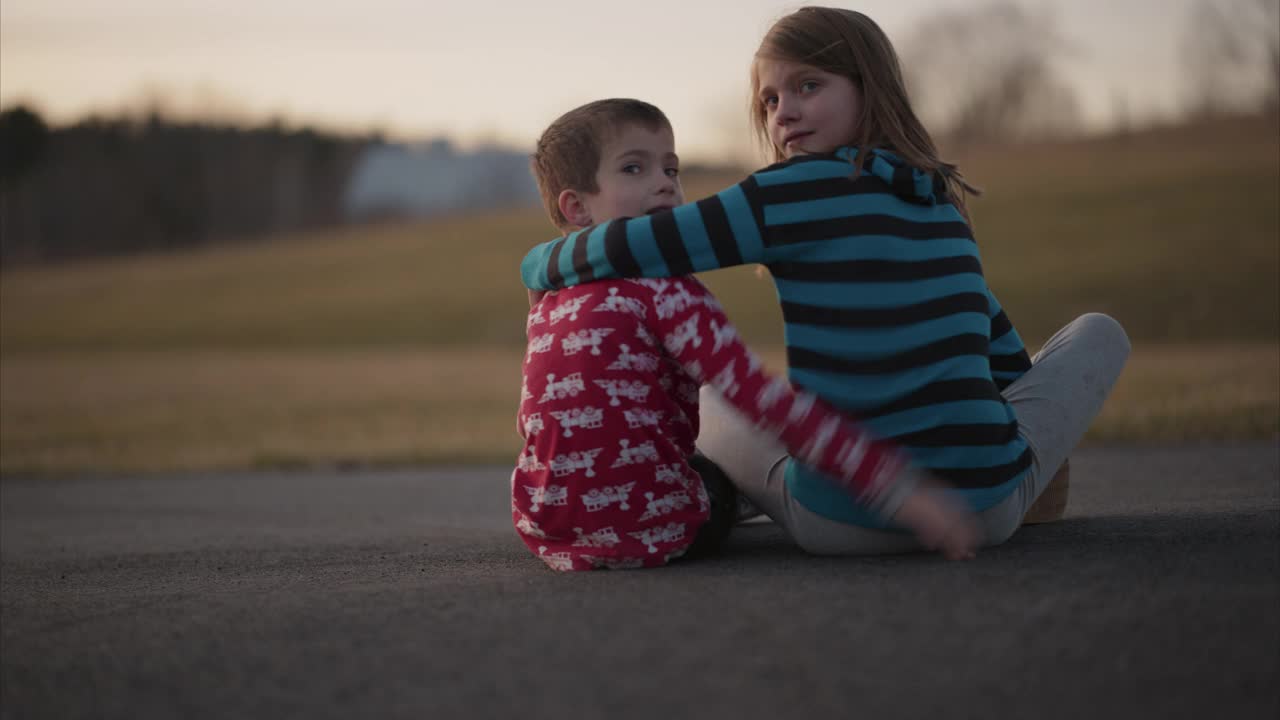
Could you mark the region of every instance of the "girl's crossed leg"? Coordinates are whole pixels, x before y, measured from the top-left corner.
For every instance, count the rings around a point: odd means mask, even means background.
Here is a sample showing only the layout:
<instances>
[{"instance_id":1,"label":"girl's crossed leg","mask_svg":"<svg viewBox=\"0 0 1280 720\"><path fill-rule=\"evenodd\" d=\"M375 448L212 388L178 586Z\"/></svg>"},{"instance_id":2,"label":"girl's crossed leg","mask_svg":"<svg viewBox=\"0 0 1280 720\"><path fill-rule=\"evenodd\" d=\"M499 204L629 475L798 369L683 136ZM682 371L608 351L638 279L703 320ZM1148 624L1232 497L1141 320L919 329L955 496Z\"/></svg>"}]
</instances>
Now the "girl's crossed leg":
<instances>
[{"instance_id":1,"label":"girl's crossed leg","mask_svg":"<svg viewBox=\"0 0 1280 720\"><path fill-rule=\"evenodd\" d=\"M1111 317L1093 312L1077 318L1049 339L1033 359L1031 368L1003 392L1016 414L1020 431L1032 451L1033 464L1009 497L978 514L978 521L986 532L985 546L998 545L1009 538L1100 411L1128 357L1130 345L1123 328ZM919 546L909 533L876 530L834 521L810 511L792 497L784 479L787 457L783 449L744 419L711 388L704 386L701 397L699 450L720 466L743 494L788 531L799 546L815 554L880 554L911 551Z\"/></svg>"}]
</instances>

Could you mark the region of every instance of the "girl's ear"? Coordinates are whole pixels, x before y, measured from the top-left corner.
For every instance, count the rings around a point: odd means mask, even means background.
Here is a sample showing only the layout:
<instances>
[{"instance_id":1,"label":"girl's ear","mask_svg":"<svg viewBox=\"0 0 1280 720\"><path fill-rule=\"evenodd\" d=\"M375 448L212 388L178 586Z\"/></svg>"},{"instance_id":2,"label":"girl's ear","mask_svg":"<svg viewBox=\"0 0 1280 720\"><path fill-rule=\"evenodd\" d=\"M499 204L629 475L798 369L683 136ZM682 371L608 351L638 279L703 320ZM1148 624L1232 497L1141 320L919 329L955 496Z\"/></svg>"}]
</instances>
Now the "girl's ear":
<instances>
[{"instance_id":1,"label":"girl's ear","mask_svg":"<svg viewBox=\"0 0 1280 720\"><path fill-rule=\"evenodd\" d=\"M558 197L558 206L561 213L569 222L579 227L586 227L592 224L592 220L590 212L586 207L583 196L578 191L567 189L562 191Z\"/></svg>"}]
</instances>

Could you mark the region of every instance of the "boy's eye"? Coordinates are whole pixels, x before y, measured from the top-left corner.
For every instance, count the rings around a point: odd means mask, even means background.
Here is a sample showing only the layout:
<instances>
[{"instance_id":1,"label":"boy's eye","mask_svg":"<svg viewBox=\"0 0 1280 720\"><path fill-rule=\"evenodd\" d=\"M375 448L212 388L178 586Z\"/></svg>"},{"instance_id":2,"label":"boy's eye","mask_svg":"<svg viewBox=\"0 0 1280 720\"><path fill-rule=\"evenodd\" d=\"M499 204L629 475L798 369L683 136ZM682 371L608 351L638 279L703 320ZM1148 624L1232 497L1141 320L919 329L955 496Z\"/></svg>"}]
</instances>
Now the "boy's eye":
<instances>
[{"instance_id":1,"label":"boy's eye","mask_svg":"<svg viewBox=\"0 0 1280 720\"><path fill-rule=\"evenodd\" d=\"M668 177L676 178L679 174L679 169L673 167L671 168L666 168L664 172L665 172Z\"/></svg>"},{"instance_id":2,"label":"boy's eye","mask_svg":"<svg viewBox=\"0 0 1280 720\"><path fill-rule=\"evenodd\" d=\"M623 166L621 169L621 173L631 175L640 174L642 170L641 166L636 163L631 163Z\"/></svg>"},{"instance_id":3,"label":"boy's eye","mask_svg":"<svg viewBox=\"0 0 1280 720\"><path fill-rule=\"evenodd\" d=\"M819 84L817 81L810 80L800 83L800 91L803 93L811 92L819 88Z\"/></svg>"}]
</instances>

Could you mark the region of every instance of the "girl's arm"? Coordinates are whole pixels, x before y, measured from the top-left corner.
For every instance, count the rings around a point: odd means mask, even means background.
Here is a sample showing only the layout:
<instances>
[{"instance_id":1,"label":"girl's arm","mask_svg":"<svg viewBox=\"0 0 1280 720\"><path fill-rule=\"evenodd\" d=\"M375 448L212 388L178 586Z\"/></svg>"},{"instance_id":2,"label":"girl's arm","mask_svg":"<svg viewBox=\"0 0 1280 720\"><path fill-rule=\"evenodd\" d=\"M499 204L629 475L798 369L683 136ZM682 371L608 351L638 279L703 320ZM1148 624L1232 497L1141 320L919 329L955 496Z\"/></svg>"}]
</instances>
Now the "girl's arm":
<instances>
[{"instance_id":1,"label":"girl's arm","mask_svg":"<svg viewBox=\"0 0 1280 720\"><path fill-rule=\"evenodd\" d=\"M709 291L691 278L680 278L654 297L658 309L667 308L652 322L664 349L691 377L715 387L731 405L760 428L778 437L791 455L839 482L860 503L887 518L892 518L915 489L919 477L895 447L872 437L865 429L810 393L795 391L785 379L764 372L760 359L748 350Z\"/></svg>"},{"instance_id":2,"label":"girl's arm","mask_svg":"<svg viewBox=\"0 0 1280 720\"><path fill-rule=\"evenodd\" d=\"M535 247L524 258L521 267L523 283L532 290L552 290L604 278L675 277L712 269L763 262L762 218L754 176L713 196L648 216L614 220L578 231Z\"/></svg>"},{"instance_id":3,"label":"girl's arm","mask_svg":"<svg viewBox=\"0 0 1280 720\"><path fill-rule=\"evenodd\" d=\"M991 324L989 352L988 356L992 377L999 390L1003 391L1031 367L1031 362L1022 340L998 301L988 286L987 291Z\"/></svg>"}]
</instances>

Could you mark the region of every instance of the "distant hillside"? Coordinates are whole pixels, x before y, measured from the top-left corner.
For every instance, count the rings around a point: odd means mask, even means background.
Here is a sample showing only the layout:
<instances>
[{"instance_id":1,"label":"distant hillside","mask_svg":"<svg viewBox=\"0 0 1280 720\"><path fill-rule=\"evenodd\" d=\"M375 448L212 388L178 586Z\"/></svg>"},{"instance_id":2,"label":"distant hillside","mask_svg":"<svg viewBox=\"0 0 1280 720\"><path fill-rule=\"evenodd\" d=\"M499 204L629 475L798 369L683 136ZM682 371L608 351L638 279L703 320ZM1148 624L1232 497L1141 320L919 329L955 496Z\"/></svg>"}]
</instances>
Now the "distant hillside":
<instances>
[{"instance_id":1,"label":"distant hillside","mask_svg":"<svg viewBox=\"0 0 1280 720\"><path fill-rule=\"evenodd\" d=\"M1280 134L1273 118L1211 126L1162 130L1090 141L976 151L958 156L969 176L987 192L971 204L989 283L1033 347L1080 311L1101 310L1121 318L1135 339L1148 341L1273 340L1280 337L1277 314L1280 223ZM555 235L539 208L510 211L450 214L426 221L397 222L280 236L278 242L234 245L52 267L15 268L5 271L0 288L0 339L4 353L46 350L454 346L521 346L525 295L518 281L517 263L530 246ZM776 345L781 337L775 290L750 267L706 274L706 278L750 340ZM688 196L697 197L741 178L740 172L688 176Z\"/></svg>"}]
</instances>

